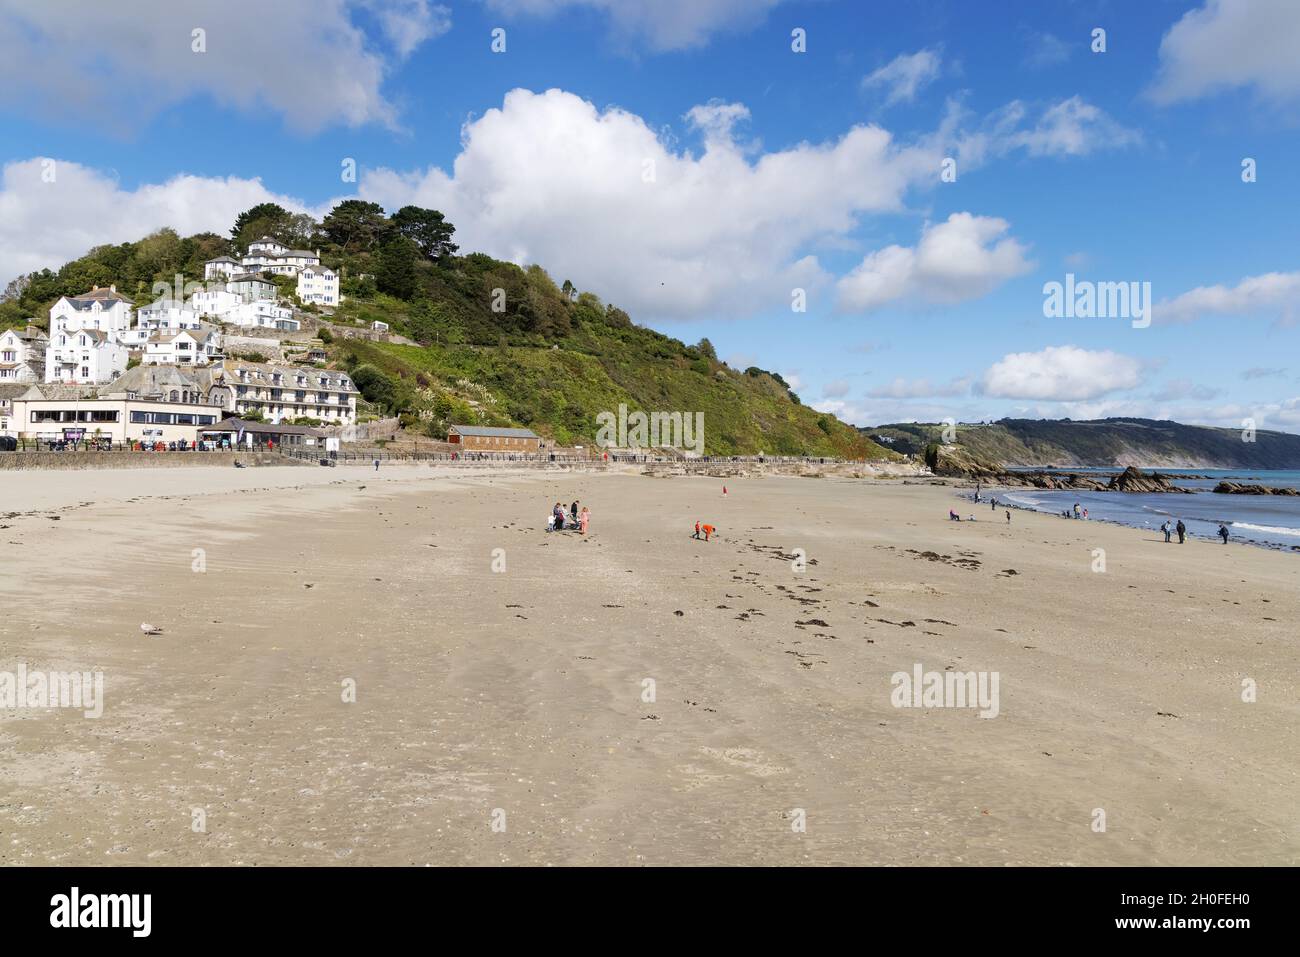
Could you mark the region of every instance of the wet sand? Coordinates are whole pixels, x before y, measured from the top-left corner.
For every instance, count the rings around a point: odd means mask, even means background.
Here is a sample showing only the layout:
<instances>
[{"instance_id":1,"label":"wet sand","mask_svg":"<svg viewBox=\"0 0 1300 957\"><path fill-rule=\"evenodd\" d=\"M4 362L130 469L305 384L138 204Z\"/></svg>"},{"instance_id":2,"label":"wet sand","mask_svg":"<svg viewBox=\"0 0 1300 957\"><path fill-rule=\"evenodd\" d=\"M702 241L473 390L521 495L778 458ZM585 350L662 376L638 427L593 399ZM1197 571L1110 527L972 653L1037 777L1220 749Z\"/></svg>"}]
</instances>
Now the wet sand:
<instances>
[{"instance_id":1,"label":"wet sand","mask_svg":"<svg viewBox=\"0 0 1300 957\"><path fill-rule=\"evenodd\" d=\"M0 669L103 669L106 701L99 720L70 709L0 711L0 863L13 864L1294 864L1300 861L1300 691L1297 678L1300 560L1247 546L1165 545L1155 533L1018 512L1004 521L948 522L951 489L870 480L761 478L719 480L614 474L445 475L426 470L204 469L16 474L0 488ZM924 669L997 672L999 715L985 720L972 708L894 708L891 675ZM542 532L550 505L576 498L592 509L591 535ZM696 518L718 525L721 538L707 543L689 537ZM1243 679L1255 683L1258 701L1242 701Z\"/></svg>"}]
</instances>

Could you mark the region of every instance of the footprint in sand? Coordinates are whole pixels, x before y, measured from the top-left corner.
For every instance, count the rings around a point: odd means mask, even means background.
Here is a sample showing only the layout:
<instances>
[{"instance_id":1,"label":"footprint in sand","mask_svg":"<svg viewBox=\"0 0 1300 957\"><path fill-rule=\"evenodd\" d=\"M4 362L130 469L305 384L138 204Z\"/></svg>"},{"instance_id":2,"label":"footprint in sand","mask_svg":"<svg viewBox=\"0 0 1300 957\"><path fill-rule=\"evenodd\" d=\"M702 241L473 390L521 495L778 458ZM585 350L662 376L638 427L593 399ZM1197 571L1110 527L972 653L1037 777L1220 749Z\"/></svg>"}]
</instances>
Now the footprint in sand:
<instances>
[{"instance_id":1,"label":"footprint in sand","mask_svg":"<svg viewBox=\"0 0 1300 957\"><path fill-rule=\"evenodd\" d=\"M703 753L733 767L746 771L759 777L768 777L786 773L789 768L768 762L762 753L754 749L740 747L726 748L717 748L705 747L701 749Z\"/></svg>"}]
</instances>

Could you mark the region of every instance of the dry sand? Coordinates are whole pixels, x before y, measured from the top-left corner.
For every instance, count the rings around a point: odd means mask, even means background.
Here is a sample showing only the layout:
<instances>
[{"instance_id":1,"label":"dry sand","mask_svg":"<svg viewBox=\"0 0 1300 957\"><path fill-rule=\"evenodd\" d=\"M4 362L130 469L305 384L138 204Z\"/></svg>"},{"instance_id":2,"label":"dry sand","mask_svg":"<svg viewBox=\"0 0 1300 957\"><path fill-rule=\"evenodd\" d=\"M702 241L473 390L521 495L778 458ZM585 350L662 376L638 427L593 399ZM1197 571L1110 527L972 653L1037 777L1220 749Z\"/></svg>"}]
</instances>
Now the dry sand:
<instances>
[{"instance_id":1,"label":"dry sand","mask_svg":"<svg viewBox=\"0 0 1300 957\"><path fill-rule=\"evenodd\" d=\"M203 469L5 474L0 517L0 669L103 669L107 703L97 721L70 709L0 711L0 862L7 864L1295 864L1300 858L1300 753L1296 630L1300 560L1247 546L1166 545L1152 533L1023 513L976 511L977 523L949 523L950 489L872 481L775 478L718 480L613 474L449 475L426 470ZM972 709L901 709L891 706L891 674L923 668L998 672L1000 715L984 720ZM541 532L550 505L576 498L593 509L590 537ZM706 543L689 537L696 517L719 526L721 539ZM1243 678L1257 683L1258 702L1242 702ZM1093 548L1106 549L1106 572L1093 572ZM356 681L356 703L342 701L345 679ZM194 572L194 548L205 549L206 571ZM798 548L808 556L801 574L788 558ZM493 572L494 549L504 549L505 571Z\"/></svg>"}]
</instances>

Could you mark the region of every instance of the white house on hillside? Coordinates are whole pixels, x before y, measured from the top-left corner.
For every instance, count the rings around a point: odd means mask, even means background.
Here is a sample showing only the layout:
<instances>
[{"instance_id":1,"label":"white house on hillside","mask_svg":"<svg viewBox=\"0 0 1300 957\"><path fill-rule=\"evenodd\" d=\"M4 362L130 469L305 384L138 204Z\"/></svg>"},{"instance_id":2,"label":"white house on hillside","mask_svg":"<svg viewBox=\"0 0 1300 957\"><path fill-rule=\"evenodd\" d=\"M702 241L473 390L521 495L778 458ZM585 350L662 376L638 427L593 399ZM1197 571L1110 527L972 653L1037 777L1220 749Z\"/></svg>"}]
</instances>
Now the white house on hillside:
<instances>
[{"instance_id":1,"label":"white house on hillside","mask_svg":"<svg viewBox=\"0 0 1300 957\"><path fill-rule=\"evenodd\" d=\"M210 289L195 292L187 302L188 308L198 316L225 319L228 313L244 302L238 294L223 289Z\"/></svg>"},{"instance_id":2,"label":"white house on hillside","mask_svg":"<svg viewBox=\"0 0 1300 957\"><path fill-rule=\"evenodd\" d=\"M190 366L206 365L221 358L220 335L211 329L182 329L177 331L165 330L152 333L145 345L143 364Z\"/></svg>"},{"instance_id":3,"label":"white house on hillside","mask_svg":"<svg viewBox=\"0 0 1300 957\"><path fill-rule=\"evenodd\" d=\"M38 328L30 326L23 330L9 329L0 335L0 383L31 383L44 381L46 356L49 344L48 337Z\"/></svg>"},{"instance_id":4,"label":"white house on hillside","mask_svg":"<svg viewBox=\"0 0 1300 957\"><path fill-rule=\"evenodd\" d=\"M265 236L249 245L247 254L242 258L242 264L245 271L268 272L278 275L296 275L303 267L320 264L319 251L299 250L293 249L269 237Z\"/></svg>"},{"instance_id":5,"label":"white house on hillside","mask_svg":"<svg viewBox=\"0 0 1300 957\"><path fill-rule=\"evenodd\" d=\"M109 337L109 333L94 328L60 333L46 354L45 383L97 384L107 382L126 371L129 350L122 342Z\"/></svg>"},{"instance_id":6,"label":"white house on hillside","mask_svg":"<svg viewBox=\"0 0 1300 957\"><path fill-rule=\"evenodd\" d=\"M239 261L229 256L223 256L206 262L204 269L204 280L209 281L229 278L243 271Z\"/></svg>"},{"instance_id":7,"label":"white house on hillside","mask_svg":"<svg viewBox=\"0 0 1300 957\"><path fill-rule=\"evenodd\" d=\"M115 285L105 289L96 287L90 292L77 296L60 298L50 310L50 333L44 377L46 383L56 382L91 384L106 381L126 370L127 350L123 344L130 335L133 302L117 293Z\"/></svg>"}]
</instances>

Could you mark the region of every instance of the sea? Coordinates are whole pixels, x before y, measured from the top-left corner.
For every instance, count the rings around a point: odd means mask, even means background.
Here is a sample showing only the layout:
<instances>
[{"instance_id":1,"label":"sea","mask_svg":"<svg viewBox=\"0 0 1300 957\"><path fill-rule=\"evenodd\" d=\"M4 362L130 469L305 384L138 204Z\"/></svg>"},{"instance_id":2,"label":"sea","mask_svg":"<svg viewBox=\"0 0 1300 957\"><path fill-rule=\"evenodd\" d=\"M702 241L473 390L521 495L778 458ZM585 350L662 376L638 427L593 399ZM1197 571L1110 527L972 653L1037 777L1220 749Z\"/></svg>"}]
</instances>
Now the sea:
<instances>
[{"instance_id":1,"label":"sea","mask_svg":"<svg viewBox=\"0 0 1300 957\"><path fill-rule=\"evenodd\" d=\"M1208 476L1203 479L1171 479L1171 484L1194 490L1196 494L1095 492L1072 490L1055 491L1030 488L1001 489L991 486L981 489L982 501L992 496L1015 507L1058 515L1079 503L1080 509L1087 509L1089 520L1109 522L1149 530L1158 535L1162 522L1183 520L1191 537L1217 540L1220 522L1228 527L1232 540L1300 554L1300 496L1267 496L1216 494L1211 491L1221 480L1300 489L1300 470L1265 470L1183 469L1143 469L1164 474L1192 474ZM1075 468L1059 470L1110 477L1122 470L1113 468Z\"/></svg>"}]
</instances>

